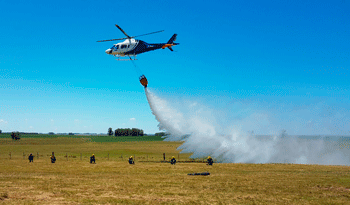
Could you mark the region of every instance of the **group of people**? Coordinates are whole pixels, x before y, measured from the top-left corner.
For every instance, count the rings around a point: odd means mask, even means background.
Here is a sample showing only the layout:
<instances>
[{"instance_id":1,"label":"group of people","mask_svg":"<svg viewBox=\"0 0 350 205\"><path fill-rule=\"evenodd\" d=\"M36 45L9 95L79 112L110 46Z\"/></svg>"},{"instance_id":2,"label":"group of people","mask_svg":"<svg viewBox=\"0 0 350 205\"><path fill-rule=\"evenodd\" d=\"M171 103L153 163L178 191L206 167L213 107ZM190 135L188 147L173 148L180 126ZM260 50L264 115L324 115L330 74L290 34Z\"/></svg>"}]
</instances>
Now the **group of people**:
<instances>
[{"instance_id":1,"label":"group of people","mask_svg":"<svg viewBox=\"0 0 350 205\"><path fill-rule=\"evenodd\" d=\"M54 152L52 152L52 155L50 157L51 163L55 163L56 159L55 154L54 156ZM28 158L29 162L33 162L34 157L32 153L28 156Z\"/></svg>"},{"instance_id":2,"label":"group of people","mask_svg":"<svg viewBox=\"0 0 350 205\"><path fill-rule=\"evenodd\" d=\"M208 155L207 161L207 165L213 165L213 159L209 156ZM53 151L51 157L50 155L51 163L55 163L56 162L56 158L54 154L54 153ZM176 164L176 160L174 156L173 155L170 161L171 165L175 165ZM95 155L93 153L92 156L90 158L90 163L94 163L94 164L96 163L95 159ZM130 165L131 164L135 164L133 156L130 156L128 161ZM33 159L34 157L31 153L28 158L29 160L29 162L33 162Z\"/></svg>"},{"instance_id":3,"label":"group of people","mask_svg":"<svg viewBox=\"0 0 350 205\"><path fill-rule=\"evenodd\" d=\"M53 151L50 157L51 163L55 163L56 162L56 158L54 154L54 153ZM96 163L95 159L95 155L93 153L92 156L90 158L90 163L94 163L94 164ZM32 153L28 156L29 162L33 162L33 159L34 157Z\"/></svg>"}]
</instances>

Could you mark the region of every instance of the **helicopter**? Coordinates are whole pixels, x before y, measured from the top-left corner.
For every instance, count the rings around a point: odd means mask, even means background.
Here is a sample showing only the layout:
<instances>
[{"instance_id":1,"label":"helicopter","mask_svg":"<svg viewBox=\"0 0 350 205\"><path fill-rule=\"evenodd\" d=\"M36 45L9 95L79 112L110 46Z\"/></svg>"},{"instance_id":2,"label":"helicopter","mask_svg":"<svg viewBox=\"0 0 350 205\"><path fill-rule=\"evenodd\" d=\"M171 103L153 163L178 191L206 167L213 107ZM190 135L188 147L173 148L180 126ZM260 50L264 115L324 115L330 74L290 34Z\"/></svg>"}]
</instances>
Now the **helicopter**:
<instances>
[{"instance_id":1,"label":"helicopter","mask_svg":"<svg viewBox=\"0 0 350 205\"><path fill-rule=\"evenodd\" d=\"M172 46L177 45L179 45L179 43L174 43L175 39L176 41L177 34L175 34L171 37L167 43L161 43L151 44L144 42L145 41L135 39L135 37L143 36L157 33L165 31L163 30L149 33L136 36L129 36L121 27L116 24L114 25L127 37L118 39L102 40L96 42L116 41L121 40L127 39L126 40L120 43L115 44L110 48L105 51L106 54L112 55L119 58L116 60L137 60L136 55L146 52L155 50L159 49L163 49L167 48L171 51L173 51ZM120 59L120 57L129 57L129 59ZM134 59L131 58L133 55Z\"/></svg>"}]
</instances>

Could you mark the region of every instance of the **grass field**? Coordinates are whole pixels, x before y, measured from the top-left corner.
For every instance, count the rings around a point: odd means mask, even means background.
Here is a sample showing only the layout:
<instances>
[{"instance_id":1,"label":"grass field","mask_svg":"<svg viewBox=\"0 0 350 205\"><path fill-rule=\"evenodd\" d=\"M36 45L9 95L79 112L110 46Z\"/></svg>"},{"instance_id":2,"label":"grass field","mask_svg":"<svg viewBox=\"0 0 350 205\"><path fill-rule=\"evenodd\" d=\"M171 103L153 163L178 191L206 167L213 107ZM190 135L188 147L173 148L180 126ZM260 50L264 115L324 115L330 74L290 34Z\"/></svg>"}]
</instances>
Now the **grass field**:
<instances>
[{"instance_id":1,"label":"grass field","mask_svg":"<svg viewBox=\"0 0 350 205\"><path fill-rule=\"evenodd\" d=\"M63 137L68 138L66 137L73 138L88 138L93 142L121 142L140 141L163 141L163 140L162 136L158 136L152 135L133 137L135 136L125 136L121 137L107 136L96 136L72 135L66 136L68 135L58 135L38 134L23 134L25 135L21 135L22 139L31 138L41 138L39 139L46 138L51 138L49 139ZM0 138L10 138L12 134L7 133L5 134L0 134Z\"/></svg>"},{"instance_id":2,"label":"grass field","mask_svg":"<svg viewBox=\"0 0 350 205\"><path fill-rule=\"evenodd\" d=\"M203 163L179 163L172 167L169 163L154 163L163 160L162 153L166 153L167 158L174 156L180 156L180 160L188 160L191 154L180 154L176 149L182 142L146 141L102 142L94 142L88 137L70 137L23 138L19 141L14 141L8 138L0 138L0 204L350 204L350 166L329 166L285 164L216 164L209 166ZM210 176L188 176L187 173L210 171ZM136 165L128 165L127 158L131 155L136 155ZM52 165L48 157L54 151L58 161ZM96 156L96 164L89 164L89 157L93 152ZM34 163L29 163L26 156L30 153L35 154Z\"/></svg>"}]
</instances>

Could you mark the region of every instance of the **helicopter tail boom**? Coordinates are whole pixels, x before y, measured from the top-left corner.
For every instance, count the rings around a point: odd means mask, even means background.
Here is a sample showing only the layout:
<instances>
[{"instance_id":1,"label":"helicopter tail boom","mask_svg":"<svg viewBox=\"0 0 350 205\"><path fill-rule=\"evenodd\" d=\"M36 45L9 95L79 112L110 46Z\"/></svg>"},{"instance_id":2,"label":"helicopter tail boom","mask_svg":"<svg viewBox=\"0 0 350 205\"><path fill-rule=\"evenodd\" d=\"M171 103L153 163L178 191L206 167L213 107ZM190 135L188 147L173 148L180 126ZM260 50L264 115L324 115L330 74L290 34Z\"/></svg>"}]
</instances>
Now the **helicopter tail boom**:
<instances>
[{"instance_id":1,"label":"helicopter tail boom","mask_svg":"<svg viewBox=\"0 0 350 205\"><path fill-rule=\"evenodd\" d=\"M179 44L177 43L172 43L176 40L177 34L174 34L169 40L167 43L162 46L162 49L168 48L172 51L173 51L172 46L177 45Z\"/></svg>"}]
</instances>

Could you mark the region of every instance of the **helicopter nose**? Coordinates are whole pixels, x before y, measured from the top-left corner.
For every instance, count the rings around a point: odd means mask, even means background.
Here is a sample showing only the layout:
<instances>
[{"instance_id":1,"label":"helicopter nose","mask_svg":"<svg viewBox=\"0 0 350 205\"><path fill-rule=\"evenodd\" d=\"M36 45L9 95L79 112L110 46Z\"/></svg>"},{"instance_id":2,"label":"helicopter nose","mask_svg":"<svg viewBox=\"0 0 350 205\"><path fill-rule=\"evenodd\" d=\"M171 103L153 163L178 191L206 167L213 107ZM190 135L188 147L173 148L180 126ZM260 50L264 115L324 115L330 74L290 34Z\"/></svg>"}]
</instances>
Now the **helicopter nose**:
<instances>
[{"instance_id":1,"label":"helicopter nose","mask_svg":"<svg viewBox=\"0 0 350 205\"><path fill-rule=\"evenodd\" d=\"M104 52L107 54L111 54L112 50L110 49L108 49Z\"/></svg>"}]
</instances>

